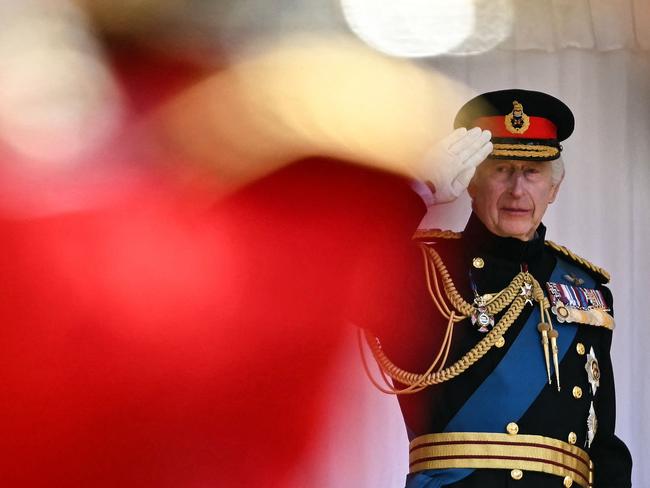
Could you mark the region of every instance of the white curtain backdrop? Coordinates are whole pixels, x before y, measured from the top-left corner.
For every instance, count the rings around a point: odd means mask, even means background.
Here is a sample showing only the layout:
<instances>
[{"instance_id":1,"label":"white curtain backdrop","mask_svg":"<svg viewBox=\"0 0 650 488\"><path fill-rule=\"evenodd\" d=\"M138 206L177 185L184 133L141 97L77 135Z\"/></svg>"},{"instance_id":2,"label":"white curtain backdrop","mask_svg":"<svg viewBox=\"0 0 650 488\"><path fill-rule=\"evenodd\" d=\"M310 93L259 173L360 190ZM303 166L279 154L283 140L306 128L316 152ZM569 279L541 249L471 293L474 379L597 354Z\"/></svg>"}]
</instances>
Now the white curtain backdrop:
<instances>
[{"instance_id":1,"label":"white curtain backdrop","mask_svg":"<svg viewBox=\"0 0 650 488\"><path fill-rule=\"evenodd\" d=\"M558 0L554 1L519 0L518 23L512 39L498 49L482 56L436 58L424 64L464 83L477 92L515 87L545 91L559 97L571 107L576 117L576 132L564 143L567 174L557 202L550 207L544 221L548 228L548 238L564 245L611 272L617 324L612 351L617 387L617 433L630 447L634 460L633 485L649 486L650 468L643 462L644 444L650 433L650 376L648 372L650 329L647 324L650 281L650 255L646 247L650 241L650 53L650 2L634 1L627 2ZM401 487L407 470L407 441L396 400L373 389L363 374L352 331L349 346L333 372L330 417L324 428L326 436L296 475L296 486L359 487ZM470 210L467 196L452 204L431 209L422 225L461 230ZM435 114L452 122L454 113ZM554 19L546 25L542 19Z\"/></svg>"},{"instance_id":2,"label":"white curtain backdrop","mask_svg":"<svg viewBox=\"0 0 650 488\"><path fill-rule=\"evenodd\" d=\"M502 49L555 51L564 48L594 49L598 51L607 51L621 49L650 49L650 3L645 0L517 0L513 2L515 20L512 38L502 44Z\"/></svg>"}]
</instances>

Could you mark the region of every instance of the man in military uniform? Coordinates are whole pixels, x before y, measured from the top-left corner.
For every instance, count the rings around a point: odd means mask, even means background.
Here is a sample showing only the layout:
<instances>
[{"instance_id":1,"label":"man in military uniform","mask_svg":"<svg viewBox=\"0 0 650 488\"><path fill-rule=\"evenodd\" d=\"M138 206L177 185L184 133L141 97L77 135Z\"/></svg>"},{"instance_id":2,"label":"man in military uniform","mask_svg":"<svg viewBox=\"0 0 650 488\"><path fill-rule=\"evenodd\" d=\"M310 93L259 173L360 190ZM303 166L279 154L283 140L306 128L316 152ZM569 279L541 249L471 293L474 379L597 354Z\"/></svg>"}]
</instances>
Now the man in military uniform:
<instances>
[{"instance_id":1,"label":"man in military uniform","mask_svg":"<svg viewBox=\"0 0 650 488\"><path fill-rule=\"evenodd\" d=\"M560 143L573 132L574 118L567 105L547 94L523 90L503 90L477 96L462 107L455 120L455 128L477 126L492 133L492 152L477 169L468 187L474 210L463 233L432 230L416 232L417 247L388 263L402 288L413 290L406 307L379 315L366 314L368 342L387 380L382 390L397 393L410 440L410 470L406 487L571 487L630 487L632 459L625 445L615 435L615 400L610 348L614 326L611 292L604 286L610 278L605 271L563 247L546 240L542 217L557 195L564 173ZM454 198L434 186L437 202Z\"/></svg>"}]
</instances>

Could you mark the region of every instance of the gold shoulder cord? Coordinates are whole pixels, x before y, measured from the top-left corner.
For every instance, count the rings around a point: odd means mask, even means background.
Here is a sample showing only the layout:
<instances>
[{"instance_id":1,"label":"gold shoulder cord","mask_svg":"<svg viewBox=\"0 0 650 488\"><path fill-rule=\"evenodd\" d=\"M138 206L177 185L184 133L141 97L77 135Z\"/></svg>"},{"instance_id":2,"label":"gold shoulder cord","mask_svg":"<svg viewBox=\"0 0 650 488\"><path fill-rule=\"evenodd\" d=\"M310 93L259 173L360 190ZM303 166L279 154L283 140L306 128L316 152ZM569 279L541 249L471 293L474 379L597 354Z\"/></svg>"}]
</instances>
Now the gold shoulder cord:
<instances>
[{"instance_id":1,"label":"gold shoulder cord","mask_svg":"<svg viewBox=\"0 0 650 488\"><path fill-rule=\"evenodd\" d=\"M557 244L551 241L546 240L545 244L552 249L559 252L570 259L588 269L598 274L604 279L603 283L608 283L610 280L610 275L607 271L602 268L597 266L584 258L581 257L571 251L565 247Z\"/></svg>"},{"instance_id":2,"label":"gold shoulder cord","mask_svg":"<svg viewBox=\"0 0 650 488\"><path fill-rule=\"evenodd\" d=\"M454 325L477 313L477 306L466 302L457 291L447 269L438 253L429 245L424 242L421 246L423 254L428 291L437 309L448 322L441 347L427 371L421 374L405 371L394 364L386 355L378 338L368 331L359 330L358 340L364 367L372 383L382 392L390 394L410 394L419 392L429 386L447 381L461 374L483 357L505 333L519 316L527 303L533 299L539 304L542 321L537 328L541 333L549 385L551 383L549 353L549 337L551 345L558 387L559 391L559 375L557 353L557 331L553 330L548 310L550 305L538 281L528 271L522 271L516 275L508 286L485 302L483 310L493 316L508 308L497 324L471 349L461 358L450 366L445 367L452 340ZM380 385L373 377L369 369L363 347L363 335L378 365L385 385ZM458 238L459 234L446 231L428 231L425 236L416 234L414 238ZM395 388L389 378L408 386L402 389ZM438 281L442 281L443 294ZM446 304L445 296L452 308Z\"/></svg>"},{"instance_id":3,"label":"gold shoulder cord","mask_svg":"<svg viewBox=\"0 0 650 488\"><path fill-rule=\"evenodd\" d=\"M421 240L441 238L442 239L459 239L462 237L462 233L449 230L433 229L417 229L413 236L413 240Z\"/></svg>"}]
</instances>

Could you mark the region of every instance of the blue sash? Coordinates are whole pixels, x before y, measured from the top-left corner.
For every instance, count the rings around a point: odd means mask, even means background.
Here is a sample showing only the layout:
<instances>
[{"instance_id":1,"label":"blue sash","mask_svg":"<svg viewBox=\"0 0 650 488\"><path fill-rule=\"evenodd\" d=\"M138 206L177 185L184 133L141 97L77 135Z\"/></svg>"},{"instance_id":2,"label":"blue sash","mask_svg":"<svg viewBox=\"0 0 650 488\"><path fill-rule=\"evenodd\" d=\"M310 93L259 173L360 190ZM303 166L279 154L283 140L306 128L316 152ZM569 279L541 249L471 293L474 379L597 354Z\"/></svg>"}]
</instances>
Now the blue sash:
<instances>
[{"instance_id":1,"label":"blue sash","mask_svg":"<svg viewBox=\"0 0 650 488\"><path fill-rule=\"evenodd\" d=\"M535 306L524 326L501 361L494 370L474 392L445 428L443 432L505 432L505 426L510 422L517 422L533 403L547 384L547 376L540 334L537 328L540 318L539 306ZM407 476L406 488L440 488L469 476L475 469L434 469L420 472ZM586 287L596 287L594 280L580 268L558 258L549 282L571 284L563 276L571 274L583 279ZM563 358L573 341L577 332L577 326L564 323L561 327L557 341L559 362ZM553 318L554 328L558 324Z\"/></svg>"}]
</instances>

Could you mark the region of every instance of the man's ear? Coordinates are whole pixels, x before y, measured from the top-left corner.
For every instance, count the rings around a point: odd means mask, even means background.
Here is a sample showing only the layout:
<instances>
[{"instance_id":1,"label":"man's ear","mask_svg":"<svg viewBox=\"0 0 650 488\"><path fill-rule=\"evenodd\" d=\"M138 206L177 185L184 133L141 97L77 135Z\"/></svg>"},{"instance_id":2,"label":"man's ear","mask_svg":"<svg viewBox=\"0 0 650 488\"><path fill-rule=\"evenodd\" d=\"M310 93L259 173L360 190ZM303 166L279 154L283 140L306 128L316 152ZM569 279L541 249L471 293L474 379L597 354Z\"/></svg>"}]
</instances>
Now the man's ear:
<instances>
[{"instance_id":1,"label":"man's ear","mask_svg":"<svg viewBox=\"0 0 650 488\"><path fill-rule=\"evenodd\" d=\"M562 176L562 179L553 185L548 203L550 204L554 202L557 196L559 189L560 186L563 180L564 176Z\"/></svg>"}]
</instances>

